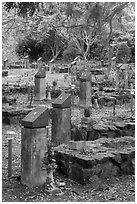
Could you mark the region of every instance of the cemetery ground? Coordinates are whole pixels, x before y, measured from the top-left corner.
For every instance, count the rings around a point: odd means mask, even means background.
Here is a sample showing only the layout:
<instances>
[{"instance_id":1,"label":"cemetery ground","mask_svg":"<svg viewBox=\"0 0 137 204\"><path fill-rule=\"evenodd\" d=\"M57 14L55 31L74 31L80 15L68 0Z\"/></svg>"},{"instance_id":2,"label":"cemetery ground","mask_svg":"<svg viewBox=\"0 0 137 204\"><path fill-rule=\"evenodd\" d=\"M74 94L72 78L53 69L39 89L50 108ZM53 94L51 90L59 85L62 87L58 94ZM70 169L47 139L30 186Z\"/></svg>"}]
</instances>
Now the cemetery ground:
<instances>
[{"instance_id":1,"label":"cemetery ground","mask_svg":"<svg viewBox=\"0 0 137 204\"><path fill-rule=\"evenodd\" d=\"M49 193L45 190L44 186L32 188L28 188L28 187L21 184L21 126L17 120L14 124L2 124L2 192L2 198L3 202L42 202L46 201L53 202L111 202L135 202L135 175L123 175L116 177L107 178L102 180L95 176L93 180L90 184L84 185L79 184L67 178L63 175L56 173L54 174L56 183L63 183L59 187L61 191L53 193ZM109 123L113 118L113 110L111 106L104 106L101 108L95 109L93 106L92 111L92 118L97 122L102 121L107 124L109 120ZM30 84L32 83L34 74L36 73L36 70L29 70L30 74L21 74L20 70L9 70L11 73L8 75L14 75L14 77L3 78L3 83L7 83L6 81L7 79L12 83L16 81L24 84L25 80L30 82ZM130 104L126 102L125 104L116 106L116 121L129 120L131 119ZM8 179L8 138L7 131L13 131L15 132L12 145L12 177ZM70 80L64 82L62 75L60 73L56 78L56 74L48 74L48 83L52 85L52 81L58 78L58 86L63 87L69 87L70 83ZM17 93L13 93L13 95L17 100L17 104L18 108L22 107L26 107L29 103L28 102L28 93L21 94ZM83 116L83 110L76 107L71 109L71 119L74 124L78 124ZM51 102L43 101L50 107ZM14 106L7 106L8 109L16 107ZM77 97L75 100L77 101Z\"/></svg>"}]
</instances>

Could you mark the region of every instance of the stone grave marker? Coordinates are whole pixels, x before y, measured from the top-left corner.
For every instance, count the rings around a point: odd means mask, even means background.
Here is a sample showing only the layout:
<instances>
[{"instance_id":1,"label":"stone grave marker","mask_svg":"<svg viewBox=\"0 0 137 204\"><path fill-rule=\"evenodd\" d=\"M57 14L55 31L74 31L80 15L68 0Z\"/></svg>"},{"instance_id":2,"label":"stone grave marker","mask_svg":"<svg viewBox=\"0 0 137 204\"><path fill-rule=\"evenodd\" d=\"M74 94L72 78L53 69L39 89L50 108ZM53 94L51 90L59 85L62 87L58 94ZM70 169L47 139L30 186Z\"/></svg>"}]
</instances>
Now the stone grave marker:
<instances>
[{"instance_id":1,"label":"stone grave marker","mask_svg":"<svg viewBox=\"0 0 137 204\"><path fill-rule=\"evenodd\" d=\"M35 75L35 86L34 93L35 95L34 100L42 100L46 98L46 84L45 82L46 72L45 68L41 68L40 66L39 70Z\"/></svg>"},{"instance_id":2,"label":"stone grave marker","mask_svg":"<svg viewBox=\"0 0 137 204\"><path fill-rule=\"evenodd\" d=\"M91 106L91 90L92 92L91 87L91 73L89 72L86 72L82 73L82 74L80 78L80 83L79 81L80 89L79 104L81 106L87 106L85 107Z\"/></svg>"},{"instance_id":3,"label":"stone grave marker","mask_svg":"<svg viewBox=\"0 0 137 204\"><path fill-rule=\"evenodd\" d=\"M62 93L52 104L53 108L52 117L52 136L51 140L53 144L57 146L58 145L64 143L68 143L69 139L70 141L71 131L71 98L71 94Z\"/></svg>"},{"instance_id":4,"label":"stone grave marker","mask_svg":"<svg viewBox=\"0 0 137 204\"><path fill-rule=\"evenodd\" d=\"M48 134L46 126L48 126L49 118L48 112L47 108L43 106L39 106L30 112L22 121L21 142L21 180L22 184L24 184L30 187L32 187L42 185L46 182L47 171L42 169L43 164L43 160L45 156L45 152L47 151L47 140Z\"/></svg>"}]
</instances>

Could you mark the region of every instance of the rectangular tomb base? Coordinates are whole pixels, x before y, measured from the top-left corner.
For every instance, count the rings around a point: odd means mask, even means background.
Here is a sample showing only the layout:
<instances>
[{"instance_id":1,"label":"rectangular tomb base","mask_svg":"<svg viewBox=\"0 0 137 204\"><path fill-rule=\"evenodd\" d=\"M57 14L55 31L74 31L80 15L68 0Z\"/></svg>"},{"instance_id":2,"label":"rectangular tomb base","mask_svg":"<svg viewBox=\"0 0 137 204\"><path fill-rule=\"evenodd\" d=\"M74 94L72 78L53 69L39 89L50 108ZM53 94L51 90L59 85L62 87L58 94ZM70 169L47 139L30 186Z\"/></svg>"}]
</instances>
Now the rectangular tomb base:
<instances>
[{"instance_id":1,"label":"rectangular tomb base","mask_svg":"<svg viewBox=\"0 0 137 204\"><path fill-rule=\"evenodd\" d=\"M70 145L63 144L57 147L55 147L55 154L58 167L58 171L64 174L69 178L79 183L84 184L85 184L89 183L93 176L95 175L101 179L105 179L109 177L109 178L117 176L120 174L134 174L135 168L134 170L135 150L135 140L133 137L129 136L124 136L126 137L116 138L117 139L109 138L101 138L94 141L86 141L86 145L85 148L79 149L70 149Z\"/></svg>"}]
</instances>

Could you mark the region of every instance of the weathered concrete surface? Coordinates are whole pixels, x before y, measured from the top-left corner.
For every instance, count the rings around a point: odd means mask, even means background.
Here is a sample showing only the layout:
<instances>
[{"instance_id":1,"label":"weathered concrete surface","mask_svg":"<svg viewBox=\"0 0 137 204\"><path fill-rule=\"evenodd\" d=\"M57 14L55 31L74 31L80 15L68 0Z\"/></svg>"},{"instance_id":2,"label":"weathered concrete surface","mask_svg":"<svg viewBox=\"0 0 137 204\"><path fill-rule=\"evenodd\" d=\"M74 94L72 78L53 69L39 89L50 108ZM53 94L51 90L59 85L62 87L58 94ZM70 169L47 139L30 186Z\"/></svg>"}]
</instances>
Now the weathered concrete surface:
<instances>
[{"instance_id":1,"label":"weathered concrete surface","mask_svg":"<svg viewBox=\"0 0 137 204\"><path fill-rule=\"evenodd\" d=\"M64 143L68 143L69 139L70 141L71 131L71 109L69 108L63 108L65 109L57 108L53 108L52 117L52 133L51 140L56 146L61 144Z\"/></svg>"},{"instance_id":2,"label":"weathered concrete surface","mask_svg":"<svg viewBox=\"0 0 137 204\"><path fill-rule=\"evenodd\" d=\"M86 150L84 154L82 150L75 150L69 149L69 145L67 145L63 144L55 148L56 162L57 160L58 170L61 172L71 179L79 183L84 184L90 182L90 178L91 178L95 175L100 178L106 178L120 175L121 174L134 174L135 169L134 169L135 147L135 140L134 138L129 136L124 136L126 137L114 138L116 139L110 138L101 138L94 141L87 141L86 144Z\"/></svg>"},{"instance_id":3,"label":"weathered concrete surface","mask_svg":"<svg viewBox=\"0 0 137 204\"><path fill-rule=\"evenodd\" d=\"M35 77L35 90L34 88L35 98L33 99L38 100L42 100L46 98L46 87L45 78L39 78Z\"/></svg>"},{"instance_id":4,"label":"weathered concrete surface","mask_svg":"<svg viewBox=\"0 0 137 204\"><path fill-rule=\"evenodd\" d=\"M47 129L45 128L34 129L26 128L23 127L22 129L21 140L21 180L22 184L24 184L30 187L32 187L42 185L45 183L46 179L46 171L42 170L42 161L44 157L44 155L47 150L47 137L46 133Z\"/></svg>"}]
</instances>

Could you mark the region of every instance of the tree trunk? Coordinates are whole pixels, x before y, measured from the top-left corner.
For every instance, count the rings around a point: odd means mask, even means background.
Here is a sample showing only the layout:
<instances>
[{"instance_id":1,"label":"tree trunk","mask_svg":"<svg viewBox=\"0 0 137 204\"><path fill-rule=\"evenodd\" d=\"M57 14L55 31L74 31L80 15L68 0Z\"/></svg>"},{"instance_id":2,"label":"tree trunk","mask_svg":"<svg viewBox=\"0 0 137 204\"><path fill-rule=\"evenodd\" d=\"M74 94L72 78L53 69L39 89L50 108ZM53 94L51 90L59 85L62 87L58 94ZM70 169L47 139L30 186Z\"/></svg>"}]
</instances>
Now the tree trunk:
<instances>
[{"instance_id":1,"label":"tree trunk","mask_svg":"<svg viewBox=\"0 0 137 204\"><path fill-rule=\"evenodd\" d=\"M112 64L112 60L113 50L111 46L109 44L109 48L108 61L107 74L107 78L108 78L111 70Z\"/></svg>"},{"instance_id":2,"label":"tree trunk","mask_svg":"<svg viewBox=\"0 0 137 204\"><path fill-rule=\"evenodd\" d=\"M113 52L110 42L112 34L112 20L111 18L109 24L110 27L110 31L108 39L108 53L109 51L108 56L108 65L107 69L106 78L108 78L111 70L112 62L112 54L113 54L112 50Z\"/></svg>"}]
</instances>

